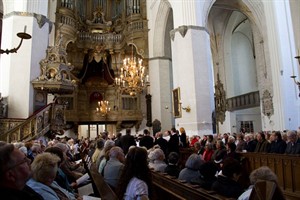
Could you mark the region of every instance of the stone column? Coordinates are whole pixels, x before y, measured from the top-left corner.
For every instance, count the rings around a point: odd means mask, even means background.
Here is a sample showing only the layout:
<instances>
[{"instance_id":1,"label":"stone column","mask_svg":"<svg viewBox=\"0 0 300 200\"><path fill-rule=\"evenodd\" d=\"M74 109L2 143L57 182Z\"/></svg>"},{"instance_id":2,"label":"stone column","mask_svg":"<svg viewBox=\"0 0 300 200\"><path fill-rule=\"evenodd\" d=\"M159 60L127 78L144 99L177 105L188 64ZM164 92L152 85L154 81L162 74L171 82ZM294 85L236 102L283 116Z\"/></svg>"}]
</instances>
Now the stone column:
<instances>
[{"instance_id":1,"label":"stone column","mask_svg":"<svg viewBox=\"0 0 300 200\"><path fill-rule=\"evenodd\" d=\"M4 15L2 37L6 39L2 41L1 49L7 49L16 48L20 41L20 39L15 35L19 32L24 32L25 28L27 33L33 37L29 40L23 40L22 46L20 48L17 53L3 54L1 56L1 78L0 83L2 86L0 90L3 91L3 95L8 96L8 106L9 104L8 115L9 118L26 118L31 115L34 111L35 93L31 83L32 80L40 75L40 68L39 61L45 57L48 41L48 36L51 23L49 21L45 16L33 13L25 12L16 12L14 11Z\"/></svg>"},{"instance_id":2,"label":"stone column","mask_svg":"<svg viewBox=\"0 0 300 200\"><path fill-rule=\"evenodd\" d=\"M173 71L173 88L180 88L180 98L181 108L185 108L189 106L191 109L189 113L185 110L181 109L181 117L175 118L175 128L178 129L183 126L189 135L198 134L208 134L212 133L212 114L214 107L214 101L212 73L212 61L210 49L210 39L208 31L204 27L198 26L178 26L180 27L171 31L172 45Z\"/></svg>"}]
</instances>

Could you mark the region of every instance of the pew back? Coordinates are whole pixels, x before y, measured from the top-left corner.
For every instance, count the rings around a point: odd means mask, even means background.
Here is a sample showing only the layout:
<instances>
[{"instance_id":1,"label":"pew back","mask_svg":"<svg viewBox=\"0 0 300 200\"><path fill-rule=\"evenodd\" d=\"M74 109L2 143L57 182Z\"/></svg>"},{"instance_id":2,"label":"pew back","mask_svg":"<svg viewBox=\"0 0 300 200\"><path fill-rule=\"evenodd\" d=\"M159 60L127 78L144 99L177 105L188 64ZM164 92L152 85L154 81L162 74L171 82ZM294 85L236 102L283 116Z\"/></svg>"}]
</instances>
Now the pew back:
<instances>
[{"instance_id":1,"label":"pew back","mask_svg":"<svg viewBox=\"0 0 300 200\"><path fill-rule=\"evenodd\" d=\"M263 153L252 153L241 153L241 157L245 158L246 163L246 167L248 168L250 175L250 172L262 166L267 166L277 175L279 184L285 196L289 199L300 199L300 157L296 155L277 154Z\"/></svg>"},{"instance_id":2,"label":"pew back","mask_svg":"<svg viewBox=\"0 0 300 200\"><path fill-rule=\"evenodd\" d=\"M164 199L185 200L193 200L197 199L206 200L214 200L229 199L220 195L219 195L212 191L208 191L196 185L192 185L187 183L185 183L175 178L159 172L152 171L154 188L157 194L159 191L159 199Z\"/></svg>"}]
</instances>

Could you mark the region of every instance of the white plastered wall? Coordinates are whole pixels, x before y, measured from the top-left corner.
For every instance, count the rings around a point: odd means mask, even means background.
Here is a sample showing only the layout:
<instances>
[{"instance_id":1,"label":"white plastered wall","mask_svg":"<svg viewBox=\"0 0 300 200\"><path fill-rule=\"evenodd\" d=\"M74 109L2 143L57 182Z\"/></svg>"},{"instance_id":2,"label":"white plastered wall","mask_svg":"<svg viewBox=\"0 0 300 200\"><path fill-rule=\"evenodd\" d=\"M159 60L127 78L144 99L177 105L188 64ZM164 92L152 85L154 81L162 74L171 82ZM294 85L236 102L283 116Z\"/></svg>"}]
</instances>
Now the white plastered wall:
<instances>
[{"instance_id":1,"label":"white plastered wall","mask_svg":"<svg viewBox=\"0 0 300 200\"><path fill-rule=\"evenodd\" d=\"M26 118L33 113L34 103L34 90L30 81L40 75L40 70L39 61L45 57L45 51L48 44L49 24L47 23L40 27L34 14L47 14L48 2L44 1L4 1L4 12L6 15L4 16L3 25L2 38L5 38L1 48L4 49L8 48L9 49L17 46L20 40L16 37L16 33L25 31L23 30L26 25L26 32L32 36L31 40L24 40L22 45L18 52L6 55L1 55L1 75L4 70L3 76L1 76L1 92L3 92L4 96L8 96L8 106L9 104L8 115L9 118ZM21 10L23 13L19 14Z\"/></svg>"}]
</instances>

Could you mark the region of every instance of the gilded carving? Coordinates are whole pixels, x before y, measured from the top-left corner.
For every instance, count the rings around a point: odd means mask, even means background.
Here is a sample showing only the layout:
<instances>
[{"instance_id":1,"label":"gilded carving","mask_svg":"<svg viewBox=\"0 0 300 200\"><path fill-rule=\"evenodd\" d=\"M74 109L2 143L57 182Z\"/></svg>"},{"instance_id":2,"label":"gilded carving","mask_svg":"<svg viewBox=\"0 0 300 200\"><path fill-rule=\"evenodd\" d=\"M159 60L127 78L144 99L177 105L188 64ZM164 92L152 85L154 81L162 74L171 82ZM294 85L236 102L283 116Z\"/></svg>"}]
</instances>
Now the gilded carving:
<instances>
[{"instance_id":1,"label":"gilded carving","mask_svg":"<svg viewBox=\"0 0 300 200\"><path fill-rule=\"evenodd\" d=\"M268 90L265 90L263 94L262 101L263 110L263 114L269 118L274 114L273 102L271 94Z\"/></svg>"},{"instance_id":2,"label":"gilded carving","mask_svg":"<svg viewBox=\"0 0 300 200\"><path fill-rule=\"evenodd\" d=\"M222 125L225 120L225 113L227 109L226 98L226 93L224 89L223 83L221 83L219 76L219 72L217 75L217 82L215 86L215 100L216 118L217 122L221 122Z\"/></svg>"}]
</instances>

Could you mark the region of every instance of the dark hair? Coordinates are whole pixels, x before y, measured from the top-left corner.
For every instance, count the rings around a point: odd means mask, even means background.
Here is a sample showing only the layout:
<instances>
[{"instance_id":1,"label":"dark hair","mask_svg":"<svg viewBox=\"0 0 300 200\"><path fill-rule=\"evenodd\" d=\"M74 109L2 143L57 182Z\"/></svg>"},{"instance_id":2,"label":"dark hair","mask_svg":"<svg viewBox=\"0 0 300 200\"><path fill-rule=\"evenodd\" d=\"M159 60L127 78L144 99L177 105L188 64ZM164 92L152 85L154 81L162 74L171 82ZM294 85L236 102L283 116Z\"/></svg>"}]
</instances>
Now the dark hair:
<instances>
[{"instance_id":1,"label":"dark hair","mask_svg":"<svg viewBox=\"0 0 300 200\"><path fill-rule=\"evenodd\" d=\"M57 155L60 159L59 163L58 161L58 166L60 166L60 164L64 161L64 157L63 152L59 147L49 147L44 151L47 152Z\"/></svg>"},{"instance_id":2,"label":"dark hair","mask_svg":"<svg viewBox=\"0 0 300 200\"><path fill-rule=\"evenodd\" d=\"M126 130L126 135L130 135L131 134L131 130L132 129L128 128Z\"/></svg>"},{"instance_id":3,"label":"dark hair","mask_svg":"<svg viewBox=\"0 0 300 200\"><path fill-rule=\"evenodd\" d=\"M150 170L148 166L147 157L147 152L148 151L143 148L137 147L132 147L134 148L130 148L128 153L126 157L124 168L120 177L121 177L116 192L117 190L117 195L119 199L123 199L128 183L130 182L131 178L135 177L142 180L147 184L150 198L152 195L152 175Z\"/></svg>"},{"instance_id":4,"label":"dark hair","mask_svg":"<svg viewBox=\"0 0 300 200\"><path fill-rule=\"evenodd\" d=\"M276 131L275 134L276 137L277 135L278 140L282 140L282 136L280 131Z\"/></svg>"},{"instance_id":5,"label":"dark hair","mask_svg":"<svg viewBox=\"0 0 300 200\"><path fill-rule=\"evenodd\" d=\"M208 138L210 142L212 142L214 138L213 139L213 135L208 135Z\"/></svg>"},{"instance_id":6,"label":"dark hair","mask_svg":"<svg viewBox=\"0 0 300 200\"><path fill-rule=\"evenodd\" d=\"M7 169L9 165L14 164L12 163L11 162L11 155L15 148L13 144L11 144L4 142L0 141L0 174L0 182L4 181L2 180L4 173Z\"/></svg>"},{"instance_id":7,"label":"dark hair","mask_svg":"<svg viewBox=\"0 0 300 200\"><path fill-rule=\"evenodd\" d=\"M230 142L226 144L228 145L228 146L231 151L231 152L235 152L236 148L236 144L234 142Z\"/></svg>"},{"instance_id":8,"label":"dark hair","mask_svg":"<svg viewBox=\"0 0 300 200\"><path fill-rule=\"evenodd\" d=\"M205 178L203 179L212 179L210 178L215 177L216 171L217 173L218 167L211 161L207 162L205 162L205 163L201 165L199 170L200 174Z\"/></svg>"},{"instance_id":9,"label":"dark hair","mask_svg":"<svg viewBox=\"0 0 300 200\"><path fill-rule=\"evenodd\" d=\"M236 159L228 157L224 160L222 170L222 174L230 178L232 178L234 173L239 174L240 174L242 169L240 164Z\"/></svg>"},{"instance_id":10,"label":"dark hair","mask_svg":"<svg viewBox=\"0 0 300 200\"><path fill-rule=\"evenodd\" d=\"M171 152L168 157L168 162L172 164L177 164L177 163L179 159L179 154L175 152Z\"/></svg>"},{"instance_id":11,"label":"dark hair","mask_svg":"<svg viewBox=\"0 0 300 200\"><path fill-rule=\"evenodd\" d=\"M102 149L104 147L105 141L103 138L99 138L101 139L98 139L96 143L96 147L99 149Z\"/></svg>"},{"instance_id":12,"label":"dark hair","mask_svg":"<svg viewBox=\"0 0 300 200\"><path fill-rule=\"evenodd\" d=\"M148 129L144 129L143 132L145 135L151 134L150 133Z\"/></svg>"},{"instance_id":13,"label":"dark hair","mask_svg":"<svg viewBox=\"0 0 300 200\"><path fill-rule=\"evenodd\" d=\"M116 137L119 138L122 136L122 132L121 134L120 132L116 134Z\"/></svg>"},{"instance_id":14,"label":"dark hair","mask_svg":"<svg viewBox=\"0 0 300 200\"><path fill-rule=\"evenodd\" d=\"M257 133L260 134L263 140L265 140L265 134L262 132Z\"/></svg>"}]
</instances>

